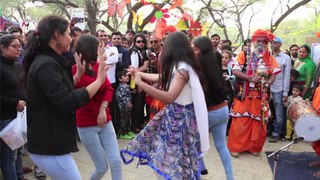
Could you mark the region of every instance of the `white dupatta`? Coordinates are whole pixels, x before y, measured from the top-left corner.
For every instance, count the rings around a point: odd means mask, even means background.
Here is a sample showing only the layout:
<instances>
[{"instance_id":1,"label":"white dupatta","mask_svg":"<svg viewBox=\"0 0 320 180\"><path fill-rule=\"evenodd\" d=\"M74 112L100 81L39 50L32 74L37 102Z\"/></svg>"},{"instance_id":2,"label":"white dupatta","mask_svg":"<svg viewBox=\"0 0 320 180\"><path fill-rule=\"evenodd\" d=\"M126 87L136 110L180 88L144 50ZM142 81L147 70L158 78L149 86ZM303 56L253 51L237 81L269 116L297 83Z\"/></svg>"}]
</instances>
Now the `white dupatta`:
<instances>
[{"instance_id":1,"label":"white dupatta","mask_svg":"<svg viewBox=\"0 0 320 180\"><path fill-rule=\"evenodd\" d=\"M194 104L195 113L198 129L200 136L201 145L201 149L203 153L209 150L210 148L209 137L208 116L208 112L207 108L203 89L198 76L191 66L190 66L185 63L179 63L178 69L184 69L188 71L189 75L189 80L191 88L193 104Z\"/></svg>"}]
</instances>

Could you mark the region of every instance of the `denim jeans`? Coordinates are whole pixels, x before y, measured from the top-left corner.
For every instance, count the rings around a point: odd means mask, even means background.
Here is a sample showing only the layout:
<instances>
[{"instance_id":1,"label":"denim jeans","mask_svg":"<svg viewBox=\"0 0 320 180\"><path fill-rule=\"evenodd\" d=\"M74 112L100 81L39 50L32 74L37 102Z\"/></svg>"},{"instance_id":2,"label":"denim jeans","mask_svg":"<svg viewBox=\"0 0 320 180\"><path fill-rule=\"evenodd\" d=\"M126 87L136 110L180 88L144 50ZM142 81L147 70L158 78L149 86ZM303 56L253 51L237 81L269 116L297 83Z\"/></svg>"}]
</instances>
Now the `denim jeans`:
<instances>
[{"instance_id":1,"label":"denim jeans","mask_svg":"<svg viewBox=\"0 0 320 180\"><path fill-rule=\"evenodd\" d=\"M29 156L31 160L49 176L54 180L65 180L69 179L76 180L81 180L81 176L76 164L71 154L57 155L44 155L29 153Z\"/></svg>"},{"instance_id":2,"label":"denim jeans","mask_svg":"<svg viewBox=\"0 0 320 180\"><path fill-rule=\"evenodd\" d=\"M283 91L280 92L272 93L273 97L274 115L275 114L274 126L273 129L272 136L278 136L278 137L283 134L284 127L285 115L283 103L282 99L283 97Z\"/></svg>"},{"instance_id":3,"label":"denim jeans","mask_svg":"<svg viewBox=\"0 0 320 180\"><path fill-rule=\"evenodd\" d=\"M209 128L211 131L214 140L214 144L216 149L218 152L223 165L225 170L227 180L232 180L234 179L233 174L232 161L230 153L226 145L226 131L228 120L229 113L228 106L227 106L222 107L222 108L208 112ZM201 170L205 170L205 165L203 159L204 158L201 158L200 163Z\"/></svg>"},{"instance_id":4,"label":"denim jeans","mask_svg":"<svg viewBox=\"0 0 320 180\"><path fill-rule=\"evenodd\" d=\"M0 148L1 160L0 165L2 173L4 179L13 180L18 180L16 168L17 150L12 151L8 145L0 138ZM6 120L0 120L0 131L9 124L12 120L10 119Z\"/></svg>"},{"instance_id":5,"label":"denim jeans","mask_svg":"<svg viewBox=\"0 0 320 180\"><path fill-rule=\"evenodd\" d=\"M24 147L23 146L17 149L16 169L18 178L18 179L22 179L24 176L22 162L22 155Z\"/></svg>"},{"instance_id":6,"label":"denim jeans","mask_svg":"<svg viewBox=\"0 0 320 180\"><path fill-rule=\"evenodd\" d=\"M97 126L78 128L79 134L81 141L85 147L91 158L96 168L91 176L90 180L100 180L104 175L107 171L108 167L108 163L110 164L112 180L122 180L122 163L119 149L114 128L112 123L110 120L103 129Z\"/></svg>"}]
</instances>

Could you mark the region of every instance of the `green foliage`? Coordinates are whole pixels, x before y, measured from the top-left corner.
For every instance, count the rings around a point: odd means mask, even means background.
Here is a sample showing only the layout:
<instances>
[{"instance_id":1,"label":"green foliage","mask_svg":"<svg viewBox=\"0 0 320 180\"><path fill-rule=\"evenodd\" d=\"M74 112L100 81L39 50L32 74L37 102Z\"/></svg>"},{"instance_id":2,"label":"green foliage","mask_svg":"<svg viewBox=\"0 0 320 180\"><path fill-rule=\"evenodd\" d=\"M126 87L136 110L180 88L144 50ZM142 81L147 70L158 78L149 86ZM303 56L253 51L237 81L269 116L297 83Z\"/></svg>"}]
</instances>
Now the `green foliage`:
<instances>
[{"instance_id":1,"label":"green foliage","mask_svg":"<svg viewBox=\"0 0 320 180\"><path fill-rule=\"evenodd\" d=\"M305 43L305 40L307 36L315 35L316 32L320 29L316 27L317 25L316 17L313 14L311 17L303 19L291 20L283 22L274 33L277 36L281 37L283 41L283 49L288 49L291 44L296 44L301 45Z\"/></svg>"}]
</instances>

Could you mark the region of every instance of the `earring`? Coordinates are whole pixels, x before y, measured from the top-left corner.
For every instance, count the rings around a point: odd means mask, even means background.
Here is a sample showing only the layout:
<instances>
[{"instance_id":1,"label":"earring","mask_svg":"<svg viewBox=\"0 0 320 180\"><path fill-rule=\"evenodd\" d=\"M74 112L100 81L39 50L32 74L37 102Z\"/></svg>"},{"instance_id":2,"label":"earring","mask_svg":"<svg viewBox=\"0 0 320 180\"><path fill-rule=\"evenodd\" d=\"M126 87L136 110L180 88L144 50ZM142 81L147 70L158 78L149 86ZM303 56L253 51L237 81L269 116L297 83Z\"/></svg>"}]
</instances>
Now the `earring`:
<instances>
[{"instance_id":1,"label":"earring","mask_svg":"<svg viewBox=\"0 0 320 180\"><path fill-rule=\"evenodd\" d=\"M62 41L58 40L56 46L58 48L62 47L61 46L61 42Z\"/></svg>"}]
</instances>

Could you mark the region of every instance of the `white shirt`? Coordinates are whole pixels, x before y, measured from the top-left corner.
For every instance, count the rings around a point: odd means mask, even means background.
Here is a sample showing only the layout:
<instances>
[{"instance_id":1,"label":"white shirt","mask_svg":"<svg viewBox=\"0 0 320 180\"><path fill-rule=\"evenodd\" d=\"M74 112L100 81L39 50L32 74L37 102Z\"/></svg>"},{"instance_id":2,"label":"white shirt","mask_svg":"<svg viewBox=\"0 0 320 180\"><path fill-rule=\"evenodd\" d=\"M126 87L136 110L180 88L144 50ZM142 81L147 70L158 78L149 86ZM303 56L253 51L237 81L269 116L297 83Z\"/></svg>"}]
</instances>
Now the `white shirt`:
<instances>
[{"instance_id":1,"label":"white shirt","mask_svg":"<svg viewBox=\"0 0 320 180\"><path fill-rule=\"evenodd\" d=\"M108 45L105 49L105 53L107 57L106 63L109 65L110 65L110 67L107 71L107 76L111 84L115 83L116 81L116 64L118 63L119 59L119 54L117 48L112 46L113 47L108 47Z\"/></svg>"}]
</instances>

